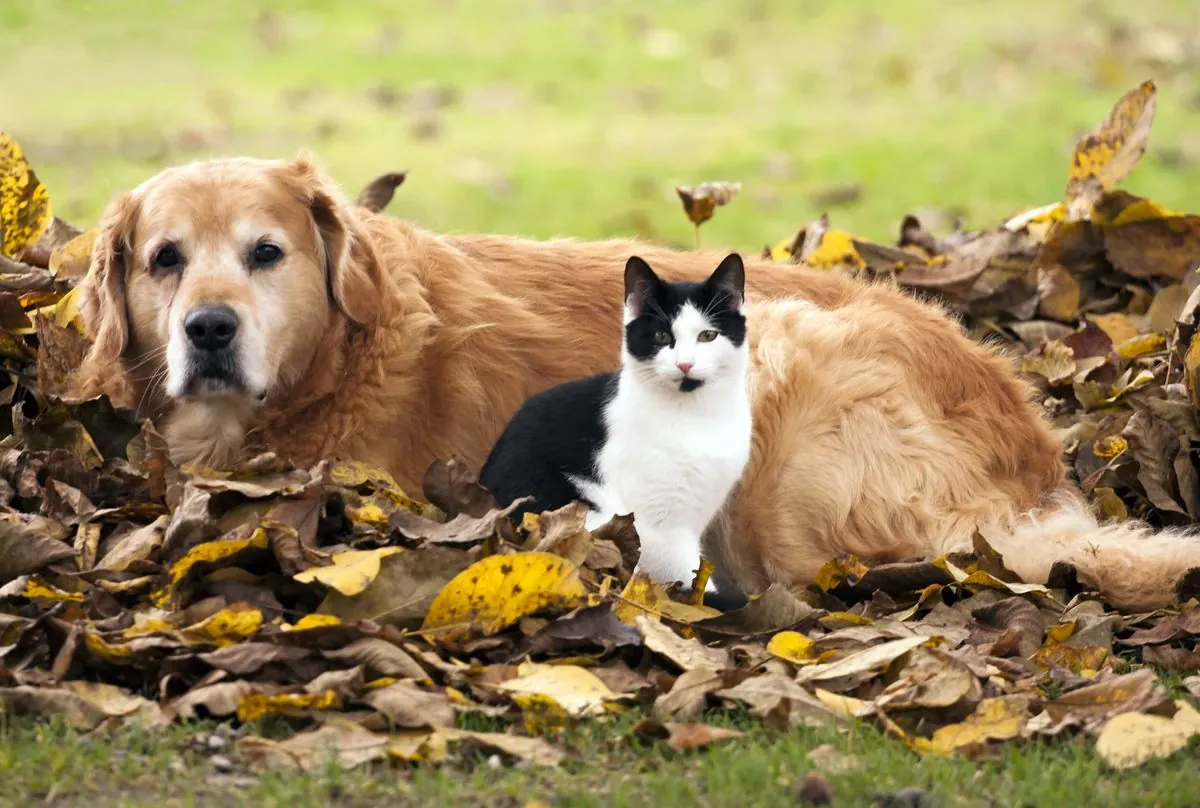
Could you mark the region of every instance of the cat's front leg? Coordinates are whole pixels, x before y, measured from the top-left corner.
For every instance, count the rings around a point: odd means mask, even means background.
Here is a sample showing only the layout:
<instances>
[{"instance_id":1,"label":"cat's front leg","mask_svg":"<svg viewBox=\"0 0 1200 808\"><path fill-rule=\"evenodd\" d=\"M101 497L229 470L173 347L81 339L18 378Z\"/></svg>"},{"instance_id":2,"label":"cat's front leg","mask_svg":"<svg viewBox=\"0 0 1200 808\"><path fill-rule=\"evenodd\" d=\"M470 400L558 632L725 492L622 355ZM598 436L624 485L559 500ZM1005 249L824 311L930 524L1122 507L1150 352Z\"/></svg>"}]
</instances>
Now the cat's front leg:
<instances>
[{"instance_id":1,"label":"cat's front leg","mask_svg":"<svg viewBox=\"0 0 1200 808\"><path fill-rule=\"evenodd\" d=\"M684 587L690 589L701 562L701 537L686 528L666 528L654 525L645 525L638 528L641 550L639 561L634 572L645 572L655 581L665 585L678 581L683 583ZM706 587L706 592L716 592L715 582L710 578Z\"/></svg>"}]
</instances>

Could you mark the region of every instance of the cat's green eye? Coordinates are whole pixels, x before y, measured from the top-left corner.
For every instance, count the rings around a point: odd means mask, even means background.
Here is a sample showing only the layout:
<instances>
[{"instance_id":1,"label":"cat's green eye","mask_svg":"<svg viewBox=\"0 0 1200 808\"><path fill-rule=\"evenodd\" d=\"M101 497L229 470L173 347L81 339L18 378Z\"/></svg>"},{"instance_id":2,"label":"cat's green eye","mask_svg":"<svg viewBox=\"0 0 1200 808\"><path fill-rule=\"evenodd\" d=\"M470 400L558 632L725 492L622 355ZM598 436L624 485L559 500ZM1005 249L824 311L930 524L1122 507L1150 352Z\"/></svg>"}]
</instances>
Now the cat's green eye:
<instances>
[{"instance_id":1,"label":"cat's green eye","mask_svg":"<svg viewBox=\"0 0 1200 808\"><path fill-rule=\"evenodd\" d=\"M699 333L697 337L698 342L712 342L717 336L717 332L714 330L704 330Z\"/></svg>"},{"instance_id":2,"label":"cat's green eye","mask_svg":"<svg viewBox=\"0 0 1200 808\"><path fill-rule=\"evenodd\" d=\"M660 330L655 333L654 337L657 344L662 345L667 345L673 340L670 331Z\"/></svg>"}]
</instances>

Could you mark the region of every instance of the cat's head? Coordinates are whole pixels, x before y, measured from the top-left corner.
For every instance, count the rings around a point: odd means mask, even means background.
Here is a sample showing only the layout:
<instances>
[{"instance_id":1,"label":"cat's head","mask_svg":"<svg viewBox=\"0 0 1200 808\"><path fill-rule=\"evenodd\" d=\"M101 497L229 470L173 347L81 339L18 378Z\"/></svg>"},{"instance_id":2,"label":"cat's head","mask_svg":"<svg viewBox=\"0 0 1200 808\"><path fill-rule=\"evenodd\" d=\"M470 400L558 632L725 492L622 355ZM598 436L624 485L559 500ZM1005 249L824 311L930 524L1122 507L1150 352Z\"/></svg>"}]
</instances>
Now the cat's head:
<instances>
[{"instance_id":1,"label":"cat's head","mask_svg":"<svg viewBox=\"0 0 1200 808\"><path fill-rule=\"evenodd\" d=\"M687 392L693 391L706 383L727 378L744 370L746 352L746 322L743 314L745 277L744 264L739 254L729 254L704 283L662 281L644 260L636 256L628 258L625 270L625 329L624 342L625 364L641 382Z\"/></svg>"}]
</instances>

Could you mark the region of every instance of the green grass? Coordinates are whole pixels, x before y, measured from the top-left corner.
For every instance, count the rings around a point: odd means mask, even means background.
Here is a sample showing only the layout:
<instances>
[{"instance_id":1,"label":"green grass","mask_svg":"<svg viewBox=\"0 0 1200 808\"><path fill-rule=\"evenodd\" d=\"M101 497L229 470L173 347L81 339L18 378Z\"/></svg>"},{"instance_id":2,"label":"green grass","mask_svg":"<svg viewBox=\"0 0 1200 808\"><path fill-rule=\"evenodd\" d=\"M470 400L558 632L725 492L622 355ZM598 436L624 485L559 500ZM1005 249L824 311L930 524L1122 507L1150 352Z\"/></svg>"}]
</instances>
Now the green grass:
<instances>
[{"instance_id":1,"label":"green grass","mask_svg":"<svg viewBox=\"0 0 1200 808\"><path fill-rule=\"evenodd\" d=\"M1200 84L1195 56L1200 9L1192 0L1144 0L1136 4L1091 0L962 0L889 0L357 0L353 3L265 0L40 0L0 4L0 126L20 139L64 216L89 224L109 197L170 163L218 154L284 156L309 147L353 192L377 173L404 167L412 172L391 210L439 230L599 236L636 233L686 245L692 236L673 191L674 184L724 178L744 182L742 196L703 228L706 242L754 250L784 237L825 209L812 195L849 183L862 189L859 202L831 210L835 221L871 237L891 239L902 215L920 207L962 213L972 225L989 226L1016 209L1060 198L1073 139L1102 119L1117 96L1149 76L1160 82L1160 102L1148 154L1126 186L1177 209L1200 210ZM453 94L433 139L415 135L419 115L402 99L439 87ZM402 97L394 107L372 99L381 86Z\"/></svg>"},{"instance_id":2,"label":"green grass","mask_svg":"<svg viewBox=\"0 0 1200 808\"><path fill-rule=\"evenodd\" d=\"M678 753L629 739L635 716L626 716L604 725L588 724L570 732L567 741L577 758L552 771L489 766L481 759L435 767L379 764L347 771L331 763L306 776L277 770L263 775L249 773L231 745L219 751L234 763L232 771L216 771L208 755L188 741L212 728L205 724L153 733L125 729L112 738L88 738L54 723L11 725L0 737L0 781L5 783L3 804L24 805L45 800L57 806L185 805L222 806L397 806L401 805L520 806L537 799L559 808L614 806L668 808L773 806L795 804L799 783L814 766L805 755L825 743L858 760L858 769L828 775L837 806L871 806L877 796L912 787L926 791L937 806L1071 806L1086 803L1091 808L1139 806L1194 806L1200 793L1200 766L1196 765L1197 744L1168 761L1157 761L1132 772L1118 773L1106 768L1085 742L1003 748L987 759L974 762L944 758L918 758L899 744L864 726L844 734L831 729L797 729L776 737L755 722L717 713L711 723L745 729L748 736L703 751Z\"/></svg>"}]
</instances>

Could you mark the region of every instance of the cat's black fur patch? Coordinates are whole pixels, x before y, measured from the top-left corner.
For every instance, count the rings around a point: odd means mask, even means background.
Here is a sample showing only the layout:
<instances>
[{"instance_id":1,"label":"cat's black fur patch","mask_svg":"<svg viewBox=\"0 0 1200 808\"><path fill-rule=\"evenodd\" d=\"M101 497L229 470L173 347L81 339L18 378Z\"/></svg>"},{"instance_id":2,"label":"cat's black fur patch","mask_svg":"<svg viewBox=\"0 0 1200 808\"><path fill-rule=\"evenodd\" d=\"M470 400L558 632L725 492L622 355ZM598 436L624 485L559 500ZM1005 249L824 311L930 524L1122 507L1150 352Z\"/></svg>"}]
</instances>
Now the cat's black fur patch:
<instances>
[{"instance_id":1,"label":"cat's black fur patch","mask_svg":"<svg viewBox=\"0 0 1200 808\"><path fill-rule=\"evenodd\" d=\"M513 418L493 448L480 474L480 483L491 492L501 508L524 496L534 496L533 500L518 507L511 515L519 521L525 512L538 513L563 507L576 500L583 501L593 508L595 504L585 499L567 476L571 475L590 480L595 479L594 462L605 442L608 433L603 421L603 410L616 393L619 373L604 373L561 384L530 398Z\"/></svg>"}]
</instances>

